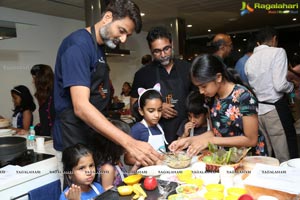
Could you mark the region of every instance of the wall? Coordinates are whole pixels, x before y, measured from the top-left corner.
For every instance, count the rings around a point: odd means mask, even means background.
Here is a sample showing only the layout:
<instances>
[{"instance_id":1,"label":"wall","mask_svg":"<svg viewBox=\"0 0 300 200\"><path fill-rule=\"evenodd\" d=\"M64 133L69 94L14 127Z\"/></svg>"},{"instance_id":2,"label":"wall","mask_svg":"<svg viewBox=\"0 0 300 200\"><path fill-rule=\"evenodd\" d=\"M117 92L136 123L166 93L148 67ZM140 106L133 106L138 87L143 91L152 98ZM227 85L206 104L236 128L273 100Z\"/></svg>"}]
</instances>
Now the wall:
<instances>
[{"instance_id":1,"label":"wall","mask_svg":"<svg viewBox=\"0 0 300 200\"><path fill-rule=\"evenodd\" d=\"M15 86L21 84L25 85L30 89L33 94L34 91L30 70L33 65L39 63L47 64L54 67L58 47L64 37L75 30L85 27L84 21L75 20L51 16L35 13L0 7L0 20L18 22L16 25L17 31L17 38L8 39L4 40L0 40L0 115L10 119L13 106L10 94L10 90ZM124 81L132 81L134 73L140 66L140 58L145 54L149 53L145 38L146 33L131 36L125 47L134 51L129 56L121 57L107 57L111 68L111 77L117 96L120 92ZM36 110L34 114L36 124L38 121L38 115Z\"/></svg>"}]
</instances>

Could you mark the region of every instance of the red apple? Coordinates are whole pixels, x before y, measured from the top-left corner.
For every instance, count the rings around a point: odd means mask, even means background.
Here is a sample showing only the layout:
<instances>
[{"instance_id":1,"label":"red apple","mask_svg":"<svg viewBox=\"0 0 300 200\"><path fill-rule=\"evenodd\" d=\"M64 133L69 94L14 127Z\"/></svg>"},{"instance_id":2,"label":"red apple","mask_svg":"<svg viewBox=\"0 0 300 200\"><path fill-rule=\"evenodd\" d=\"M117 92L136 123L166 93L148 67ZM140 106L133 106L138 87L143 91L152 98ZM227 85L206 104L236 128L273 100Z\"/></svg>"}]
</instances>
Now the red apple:
<instances>
[{"instance_id":1,"label":"red apple","mask_svg":"<svg viewBox=\"0 0 300 200\"><path fill-rule=\"evenodd\" d=\"M147 190L154 190L157 186L158 185L157 181L155 177L149 176L150 177L146 177L144 180L144 188Z\"/></svg>"}]
</instances>

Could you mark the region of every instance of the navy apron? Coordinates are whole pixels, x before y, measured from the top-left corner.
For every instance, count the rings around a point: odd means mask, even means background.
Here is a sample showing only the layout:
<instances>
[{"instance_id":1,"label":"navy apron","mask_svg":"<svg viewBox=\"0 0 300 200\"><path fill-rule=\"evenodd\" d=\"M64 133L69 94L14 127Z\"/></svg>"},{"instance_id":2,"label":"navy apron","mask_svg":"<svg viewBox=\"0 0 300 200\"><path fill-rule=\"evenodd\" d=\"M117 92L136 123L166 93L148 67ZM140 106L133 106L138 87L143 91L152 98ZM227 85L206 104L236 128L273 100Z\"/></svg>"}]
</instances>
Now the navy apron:
<instances>
[{"instance_id":1,"label":"navy apron","mask_svg":"<svg viewBox=\"0 0 300 200\"><path fill-rule=\"evenodd\" d=\"M100 112L105 109L109 102L110 98L110 93L109 72L108 67L103 57L99 57L99 52L98 45L96 40L95 29L92 25L91 29L93 40L95 44L95 50L97 53L98 60L93 69L91 76L90 97L90 103L96 107ZM77 144L77 143L88 144L92 143L93 139L93 130L89 126L74 114L74 107L68 108L63 111L60 115L61 127L61 131L63 143L64 148ZM101 55L104 55L103 51Z\"/></svg>"},{"instance_id":2,"label":"navy apron","mask_svg":"<svg viewBox=\"0 0 300 200\"><path fill-rule=\"evenodd\" d=\"M157 81L160 83L161 87L161 92L163 99L164 102L173 104L174 105L174 109L178 112L178 116L170 119L161 118L160 122L159 122L162 126L164 131L166 140L169 144L178 138L177 134L176 134L180 124L186 117L185 101L186 99L187 94L186 93L190 91L185 91L185 84L180 74L179 69L175 67L175 61L173 67L176 72L177 77L176 79L172 79L162 80L160 76L159 69L159 67L156 68L156 73Z\"/></svg>"},{"instance_id":3,"label":"navy apron","mask_svg":"<svg viewBox=\"0 0 300 200\"><path fill-rule=\"evenodd\" d=\"M289 154L290 154L290 158L297 158L299 157L298 150L297 136L296 131L294 125L294 119L290 110L288 103L287 97L285 94L283 97L276 102L275 103L263 102L258 102L264 104L274 105L276 109L283 127L287 139Z\"/></svg>"}]
</instances>

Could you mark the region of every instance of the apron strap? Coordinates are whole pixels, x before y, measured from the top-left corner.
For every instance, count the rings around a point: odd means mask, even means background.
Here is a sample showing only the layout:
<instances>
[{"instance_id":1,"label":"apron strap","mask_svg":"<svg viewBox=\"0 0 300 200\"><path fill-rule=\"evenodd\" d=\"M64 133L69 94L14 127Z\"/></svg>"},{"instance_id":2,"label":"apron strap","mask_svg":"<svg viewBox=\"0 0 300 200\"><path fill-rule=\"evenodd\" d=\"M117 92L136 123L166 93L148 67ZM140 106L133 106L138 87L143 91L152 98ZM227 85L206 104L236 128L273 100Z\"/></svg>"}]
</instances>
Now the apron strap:
<instances>
[{"instance_id":1,"label":"apron strap","mask_svg":"<svg viewBox=\"0 0 300 200\"><path fill-rule=\"evenodd\" d=\"M115 165L115 167L120 175L120 176L122 180L123 182L123 180L125 177L124 178L124 173L123 172L119 166L120 165Z\"/></svg>"},{"instance_id":2,"label":"apron strap","mask_svg":"<svg viewBox=\"0 0 300 200\"><path fill-rule=\"evenodd\" d=\"M91 25L91 30L92 36L95 46L96 52L98 52L98 46L96 38L95 29L94 24L92 27Z\"/></svg>"},{"instance_id":3,"label":"apron strap","mask_svg":"<svg viewBox=\"0 0 300 200\"><path fill-rule=\"evenodd\" d=\"M90 184L91 187L97 195L100 195L100 193L96 186L92 183L93 184Z\"/></svg>"},{"instance_id":4,"label":"apron strap","mask_svg":"<svg viewBox=\"0 0 300 200\"><path fill-rule=\"evenodd\" d=\"M164 141L167 145L169 144L166 140L164 132L162 128L158 123L157 126L158 128L162 134ZM140 122L148 129L149 135L153 136L152 135L152 134L145 120L144 119Z\"/></svg>"}]
</instances>

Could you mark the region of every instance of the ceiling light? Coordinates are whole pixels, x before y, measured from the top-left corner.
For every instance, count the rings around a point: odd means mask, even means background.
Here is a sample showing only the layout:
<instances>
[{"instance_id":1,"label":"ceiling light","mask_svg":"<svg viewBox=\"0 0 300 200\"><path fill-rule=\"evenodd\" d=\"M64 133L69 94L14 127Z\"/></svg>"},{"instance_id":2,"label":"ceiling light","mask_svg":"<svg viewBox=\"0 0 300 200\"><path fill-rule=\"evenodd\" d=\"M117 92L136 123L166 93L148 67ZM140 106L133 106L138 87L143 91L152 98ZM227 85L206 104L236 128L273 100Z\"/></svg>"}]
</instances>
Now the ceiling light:
<instances>
[{"instance_id":1,"label":"ceiling light","mask_svg":"<svg viewBox=\"0 0 300 200\"><path fill-rule=\"evenodd\" d=\"M145 16L145 13L140 13L141 16Z\"/></svg>"},{"instance_id":2,"label":"ceiling light","mask_svg":"<svg viewBox=\"0 0 300 200\"><path fill-rule=\"evenodd\" d=\"M211 32L211 29L208 29L208 32Z\"/></svg>"},{"instance_id":3,"label":"ceiling light","mask_svg":"<svg viewBox=\"0 0 300 200\"><path fill-rule=\"evenodd\" d=\"M292 21L296 21L297 19L298 18L293 18Z\"/></svg>"},{"instance_id":4,"label":"ceiling light","mask_svg":"<svg viewBox=\"0 0 300 200\"><path fill-rule=\"evenodd\" d=\"M238 49L238 52L241 52L241 49Z\"/></svg>"},{"instance_id":5,"label":"ceiling light","mask_svg":"<svg viewBox=\"0 0 300 200\"><path fill-rule=\"evenodd\" d=\"M242 40L245 42L248 40L245 38Z\"/></svg>"},{"instance_id":6,"label":"ceiling light","mask_svg":"<svg viewBox=\"0 0 300 200\"><path fill-rule=\"evenodd\" d=\"M187 27L190 28L192 27L192 24L188 24Z\"/></svg>"}]
</instances>

